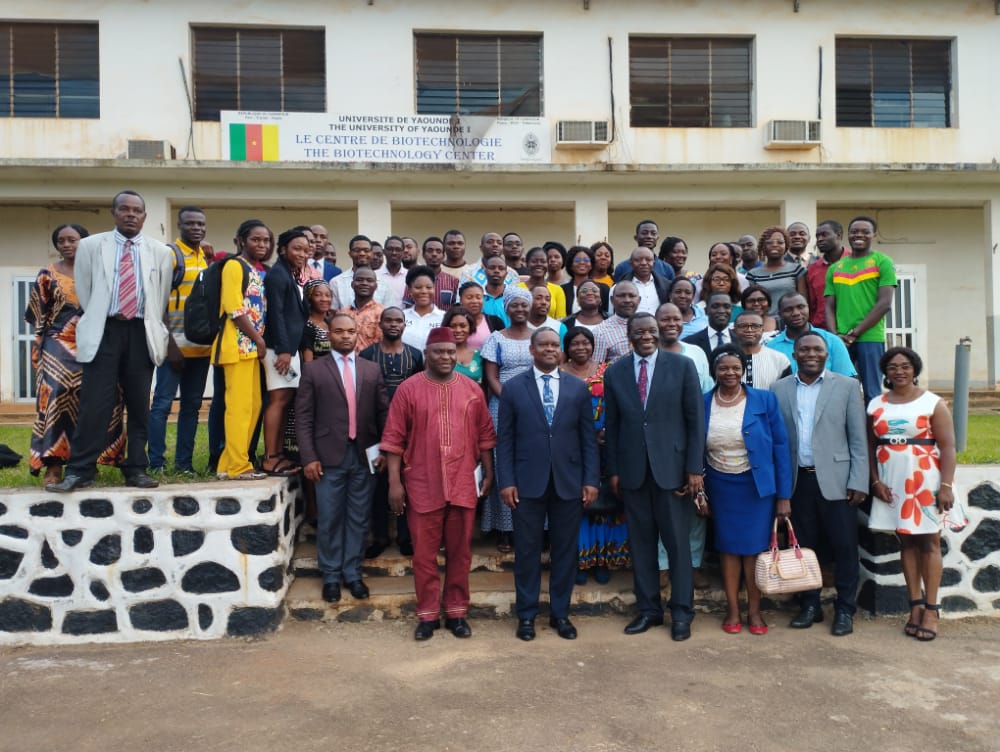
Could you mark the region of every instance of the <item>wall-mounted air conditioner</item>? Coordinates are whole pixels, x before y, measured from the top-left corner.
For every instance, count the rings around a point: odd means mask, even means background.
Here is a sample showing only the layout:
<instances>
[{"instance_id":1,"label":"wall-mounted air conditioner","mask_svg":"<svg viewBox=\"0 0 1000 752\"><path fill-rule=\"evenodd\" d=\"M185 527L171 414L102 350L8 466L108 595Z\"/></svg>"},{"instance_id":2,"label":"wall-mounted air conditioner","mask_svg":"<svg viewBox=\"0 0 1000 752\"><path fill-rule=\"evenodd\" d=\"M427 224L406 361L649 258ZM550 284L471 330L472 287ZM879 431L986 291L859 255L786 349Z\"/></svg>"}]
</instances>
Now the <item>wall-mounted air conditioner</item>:
<instances>
[{"instance_id":1,"label":"wall-mounted air conditioner","mask_svg":"<svg viewBox=\"0 0 1000 752\"><path fill-rule=\"evenodd\" d=\"M172 160L176 159L176 151L169 141L161 140L129 139L127 146L127 158L139 160Z\"/></svg>"},{"instance_id":2,"label":"wall-mounted air conditioner","mask_svg":"<svg viewBox=\"0 0 1000 752\"><path fill-rule=\"evenodd\" d=\"M609 144L610 130L609 121L597 120L562 120L557 122L556 148L600 148Z\"/></svg>"},{"instance_id":3,"label":"wall-mounted air conditioner","mask_svg":"<svg viewBox=\"0 0 1000 752\"><path fill-rule=\"evenodd\" d=\"M772 120L767 123L765 139L765 149L809 149L821 145L821 122L817 120Z\"/></svg>"}]
</instances>

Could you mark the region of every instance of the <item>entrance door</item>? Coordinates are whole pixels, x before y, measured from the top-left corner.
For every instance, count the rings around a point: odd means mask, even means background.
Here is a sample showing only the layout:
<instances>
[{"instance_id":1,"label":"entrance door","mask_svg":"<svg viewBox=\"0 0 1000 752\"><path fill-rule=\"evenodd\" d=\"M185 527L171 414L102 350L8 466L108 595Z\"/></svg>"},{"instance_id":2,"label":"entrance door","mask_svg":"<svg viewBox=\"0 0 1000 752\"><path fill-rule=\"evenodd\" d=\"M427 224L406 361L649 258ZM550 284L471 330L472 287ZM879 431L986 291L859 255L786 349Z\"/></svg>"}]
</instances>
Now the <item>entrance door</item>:
<instances>
[{"instance_id":1,"label":"entrance door","mask_svg":"<svg viewBox=\"0 0 1000 752\"><path fill-rule=\"evenodd\" d=\"M36 280L34 276L13 276L13 304L14 338L13 359L14 372L13 376L14 396L15 401L33 401L36 396L36 387L34 370L31 363L31 347L34 340L34 328L24 321L24 313L27 308L32 283Z\"/></svg>"},{"instance_id":2,"label":"entrance door","mask_svg":"<svg viewBox=\"0 0 1000 752\"><path fill-rule=\"evenodd\" d=\"M896 269L897 285L892 306L886 316L886 347L904 346L912 349L924 356L925 371L928 375L923 377L929 381L929 373L932 369L927 353L926 334L927 330L926 315L926 265L898 265Z\"/></svg>"}]
</instances>

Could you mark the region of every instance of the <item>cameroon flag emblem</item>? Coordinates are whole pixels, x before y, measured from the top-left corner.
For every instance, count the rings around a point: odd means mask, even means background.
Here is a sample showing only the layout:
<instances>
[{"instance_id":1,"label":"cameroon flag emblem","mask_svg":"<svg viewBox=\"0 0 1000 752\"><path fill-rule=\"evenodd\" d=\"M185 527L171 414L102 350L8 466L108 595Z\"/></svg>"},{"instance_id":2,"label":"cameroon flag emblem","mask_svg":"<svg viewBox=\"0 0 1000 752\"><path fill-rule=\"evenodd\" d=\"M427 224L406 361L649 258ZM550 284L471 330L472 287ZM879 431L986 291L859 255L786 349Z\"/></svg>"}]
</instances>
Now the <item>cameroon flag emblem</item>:
<instances>
[{"instance_id":1,"label":"cameroon flag emblem","mask_svg":"<svg viewBox=\"0 0 1000 752\"><path fill-rule=\"evenodd\" d=\"M249 161L279 161L278 124L234 124L229 125L230 160Z\"/></svg>"}]
</instances>

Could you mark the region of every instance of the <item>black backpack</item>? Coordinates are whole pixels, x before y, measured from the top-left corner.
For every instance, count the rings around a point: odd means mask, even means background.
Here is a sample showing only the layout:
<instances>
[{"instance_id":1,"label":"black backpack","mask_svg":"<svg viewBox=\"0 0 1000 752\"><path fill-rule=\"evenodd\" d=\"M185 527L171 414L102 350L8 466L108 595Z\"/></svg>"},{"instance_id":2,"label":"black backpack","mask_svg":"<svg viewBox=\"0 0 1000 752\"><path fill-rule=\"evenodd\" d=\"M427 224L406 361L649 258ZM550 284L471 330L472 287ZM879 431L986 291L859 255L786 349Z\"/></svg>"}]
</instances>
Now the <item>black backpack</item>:
<instances>
[{"instance_id":1,"label":"black backpack","mask_svg":"<svg viewBox=\"0 0 1000 752\"><path fill-rule=\"evenodd\" d=\"M220 314L221 296L221 280L224 266L228 262L239 257L235 254L227 254L200 271L185 302L184 313L184 337L194 344L209 345L216 339L226 315ZM238 262L243 272L241 290L244 295L249 282L249 271L244 263Z\"/></svg>"}]
</instances>

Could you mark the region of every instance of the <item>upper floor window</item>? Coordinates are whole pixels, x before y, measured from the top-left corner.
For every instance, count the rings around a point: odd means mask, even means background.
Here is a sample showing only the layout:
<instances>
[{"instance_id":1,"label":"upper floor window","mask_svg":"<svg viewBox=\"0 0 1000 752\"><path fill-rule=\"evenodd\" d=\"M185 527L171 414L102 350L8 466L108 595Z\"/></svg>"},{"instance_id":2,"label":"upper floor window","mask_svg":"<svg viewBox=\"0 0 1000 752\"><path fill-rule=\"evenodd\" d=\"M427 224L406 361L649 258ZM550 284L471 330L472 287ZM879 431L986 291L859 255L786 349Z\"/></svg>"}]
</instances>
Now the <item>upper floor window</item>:
<instances>
[{"instance_id":1,"label":"upper floor window","mask_svg":"<svg viewBox=\"0 0 1000 752\"><path fill-rule=\"evenodd\" d=\"M836 125L843 127L950 127L952 82L951 61L951 42L946 40L867 39L836 39Z\"/></svg>"},{"instance_id":2,"label":"upper floor window","mask_svg":"<svg viewBox=\"0 0 1000 752\"><path fill-rule=\"evenodd\" d=\"M629 42L630 101L630 122L632 127L750 127L752 123L751 101L752 87L752 40L735 38L659 37L631 36Z\"/></svg>"},{"instance_id":3,"label":"upper floor window","mask_svg":"<svg viewBox=\"0 0 1000 752\"><path fill-rule=\"evenodd\" d=\"M326 112L326 96L325 32L320 30L194 27L193 32L193 78L196 121L218 121L222 110L301 112Z\"/></svg>"},{"instance_id":4,"label":"upper floor window","mask_svg":"<svg viewBox=\"0 0 1000 752\"><path fill-rule=\"evenodd\" d=\"M100 118L98 27L97 23L0 23L0 116L47 118Z\"/></svg>"},{"instance_id":5,"label":"upper floor window","mask_svg":"<svg viewBox=\"0 0 1000 752\"><path fill-rule=\"evenodd\" d=\"M423 114L502 116L542 116L542 38L538 35L497 35L415 34L416 112Z\"/></svg>"}]
</instances>

